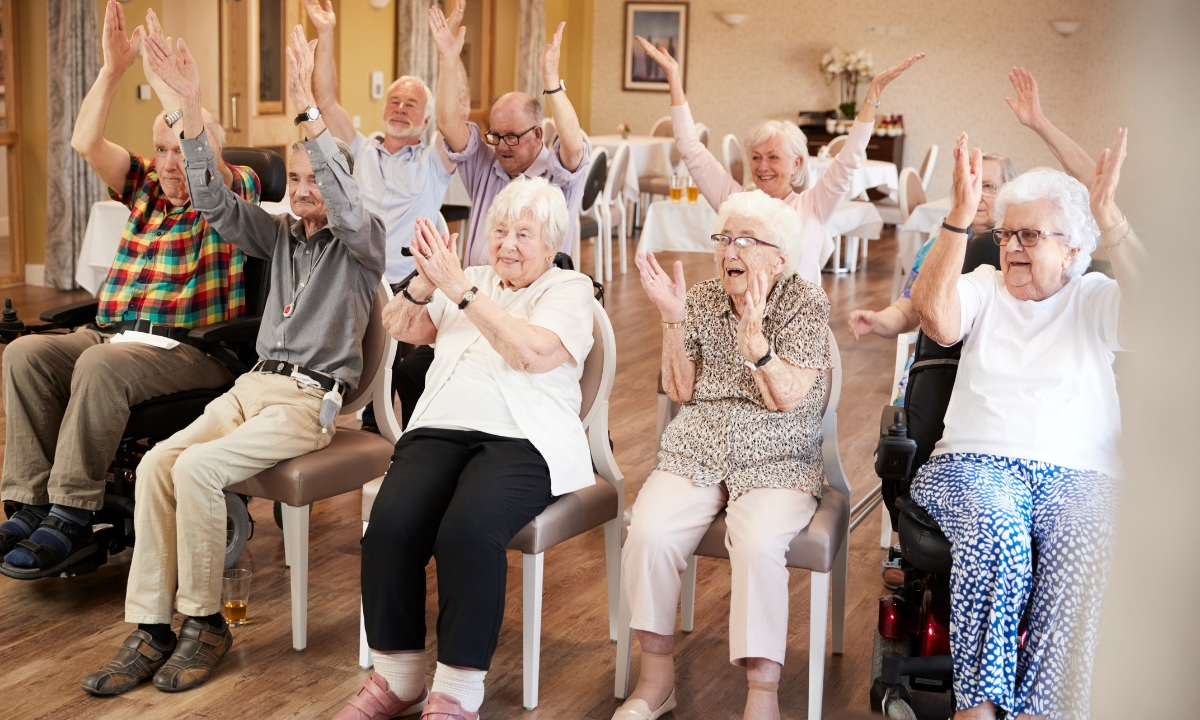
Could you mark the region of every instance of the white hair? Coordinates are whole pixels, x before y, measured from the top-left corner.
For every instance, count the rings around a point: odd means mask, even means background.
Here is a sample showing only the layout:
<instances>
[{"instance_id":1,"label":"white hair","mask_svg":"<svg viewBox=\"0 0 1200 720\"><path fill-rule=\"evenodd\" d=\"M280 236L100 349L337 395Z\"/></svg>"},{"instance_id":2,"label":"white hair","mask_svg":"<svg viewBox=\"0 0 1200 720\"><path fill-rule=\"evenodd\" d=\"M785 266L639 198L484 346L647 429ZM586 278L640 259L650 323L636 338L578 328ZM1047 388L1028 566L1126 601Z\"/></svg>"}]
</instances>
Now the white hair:
<instances>
[{"instance_id":1,"label":"white hair","mask_svg":"<svg viewBox=\"0 0 1200 720\"><path fill-rule=\"evenodd\" d=\"M1005 184L997 195L995 205L996 227L1002 226L1008 209L1013 205L1047 199L1055 207L1058 230L1067 236L1059 240L1068 248L1078 248L1078 253L1064 272L1068 279L1082 275L1090 264L1091 254L1096 248L1099 235L1099 229L1090 211L1088 189L1079 181L1063 172L1046 168L1038 168L1020 175L1014 180Z\"/></svg>"},{"instance_id":2,"label":"white hair","mask_svg":"<svg viewBox=\"0 0 1200 720\"><path fill-rule=\"evenodd\" d=\"M435 98L434 94L428 85L420 78L416 76L405 75L398 78L390 85L385 93L385 98L391 94L393 90L403 83L417 83L423 89L426 99L426 103L424 115L425 120L434 118L435 112Z\"/></svg>"},{"instance_id":3,"label":"white hair","mask_svg":"<svg viewBox=\"0 0 1200 720\"><path fill-rule=\"evenodd\" d=\"M759 189L731 194L721 205L713 227L715 233L723 233L727 222L732 218L750 219L763 222L771 237L758 239L777 245L781 254L785 256L784 277L794 274L801 258L801 240L802 222L794 208L781 200L771 197Z\"/></svg>"},{"instance_id":4,"label":"white hair","mask_svg":"<svg viewBox=\"0 0 1200 720\"><path fill-rule=\"evenodd\" d=\"M753 148L769 140L777 137L781 138L784 152L795 158L808 158L807 138L795 123L789 121L769 120L761 123L751 130L744 140L745 162L749 162ZM799 184L803 170L803 163L800 168L791 179L793 185Z\"/></svg>"},{"instance_id":5,"label":"white hair","mask_svg":"<svg viewBox=\"0 0 1200 720\"><path fill-rule=\"evenodd\" d=\"M337 138L333 138L334 143L347 165L347 171L352 174L354 169L354 156L348 144ZM298 141L292 144L291 148L293 152L307 153L306 145L304 141Z\"/></svg>"},{"instance_id":6,"label":"white hair","mask_svg":"<svg viewBox=\"0 0 1200 720\"><path fill-rule=\"evenodd\" d=\"M489 237L498 222L505 220L515 220L528 211L541 226L541 237L549 251L556 252L562 247L570 227L570 218L563 192L559 187L540 177L518 176L496 195L487 212L485 225Z\"/></svg>"}]
</instances>

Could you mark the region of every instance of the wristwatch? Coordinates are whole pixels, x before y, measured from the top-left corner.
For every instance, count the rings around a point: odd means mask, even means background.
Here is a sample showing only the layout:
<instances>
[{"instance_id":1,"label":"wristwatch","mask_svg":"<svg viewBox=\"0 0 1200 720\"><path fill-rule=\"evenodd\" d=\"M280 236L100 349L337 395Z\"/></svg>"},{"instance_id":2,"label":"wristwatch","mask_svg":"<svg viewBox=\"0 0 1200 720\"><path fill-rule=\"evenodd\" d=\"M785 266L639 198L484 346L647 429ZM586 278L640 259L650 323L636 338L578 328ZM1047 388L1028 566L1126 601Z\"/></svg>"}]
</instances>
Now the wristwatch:
<instances>
[{"instance_id":1,"label":"wristwatch","mask_svg":"<svg viewBox=\"0 0 1200 720\"><path fill-rule=\"evenodd\" d=\"M461 301L458 305L459 310L464 310L472 302L476 299L476 295L478 288L474 285L472 288L465 292Z\"/></svg>"},{"instance_id":2,"label":"wristwatch","mask_svg":"<svg viewBox=\"0 0 1200 720\"><path fill-rule=\"evenodd\" d=\"M164 120L168 127L170 128L183 117L183 111L181 107L174 112L164 117Z\"/></svg>"},{"instance_id":3,"label":"wristwatch","mask_svg":"<svg viewBox=\"0 0 1200 720\"><path fill-rule=\"evenodd\" d=\"M321 113L318 107L314 106L310 106L305 110L295 117L295 126L305 122L315 121L321 118Z\"/></svg>"},{"instance_id":4,"label":"wristwatch","mask_svg":"<svg viewBox=\"0 0 1200 720\"><path fill-rule=\"evenodd\" d=\"M565 91L565 80L560 79L560 83L558 87L552 90L543 90L544 95L554 94L560 92Z\"/></svg>"},{"instance_id":5,"label":"wristwatch","mask_svg":"<svg viewBox=\"0 0 1200 720\"><path fill-rule=\"evenodd\" d=\"M773 357L772 350L769 345L765 355L755 363L753 363L748 360L744 361L745 366L752 372L756 372L760 368L767 364Z\"/></svg>"}]
</instances>

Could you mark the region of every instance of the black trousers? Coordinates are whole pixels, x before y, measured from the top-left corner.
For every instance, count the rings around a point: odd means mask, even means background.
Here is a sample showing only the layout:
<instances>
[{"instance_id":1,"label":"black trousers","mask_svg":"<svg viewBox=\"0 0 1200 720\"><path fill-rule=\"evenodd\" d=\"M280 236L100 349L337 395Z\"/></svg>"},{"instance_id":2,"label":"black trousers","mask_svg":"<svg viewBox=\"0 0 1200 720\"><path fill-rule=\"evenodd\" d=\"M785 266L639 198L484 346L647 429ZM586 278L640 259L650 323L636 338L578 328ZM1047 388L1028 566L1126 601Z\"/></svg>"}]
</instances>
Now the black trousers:
<instances>
[{"instance_id":1,"label":"black trousers","mask_svg":"<svg viewBox=\"0 0 1200 720\"><path fill-rule=\"evenodd\" d=\"M496 647L504 613L507 566L506 547L516 533L553 502L548 465L529 440L500 437L482 432L421 428L404 435L397 444L392 463L373 506L368 529L362 540L362 599L369 648L384 651L417 650L425 648L426 567L431 557L436 559L439 613L437 622L438 662L455 666L487 670Z\"/></svg>"},{"instance_id":2,"label":"black trousers","mask_svg":"<svg viewBox=\"0 0 1200 720\"><path fill-rule=\"evenodd\" d=\"M402 342L393 365L393 397L398 392L401 402L401 428L406 428L413 411L425 387L426 374L434 358L434 349L430 346L412 346ZM377 425L372 403L368 403L363 412L363 425Z\"/></svg>"}]
</instances>

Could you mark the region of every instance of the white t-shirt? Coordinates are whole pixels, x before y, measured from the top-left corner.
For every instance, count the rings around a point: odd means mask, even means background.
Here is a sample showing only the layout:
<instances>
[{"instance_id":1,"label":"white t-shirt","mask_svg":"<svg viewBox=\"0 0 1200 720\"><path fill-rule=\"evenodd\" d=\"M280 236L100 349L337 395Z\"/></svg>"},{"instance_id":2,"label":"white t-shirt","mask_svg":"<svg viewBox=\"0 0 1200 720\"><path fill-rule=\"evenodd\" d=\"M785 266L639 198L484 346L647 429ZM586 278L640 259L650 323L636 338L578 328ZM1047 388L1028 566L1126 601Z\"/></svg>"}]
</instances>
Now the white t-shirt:
<instances>
[{"instance_id":1,"label":"white t-shirt","mask_svg":"<svg viewBox=\"0 0 1200 720\"><path fill-rule=\"evenodd\" d=\"M932 454L977 453L1042 461L1074 469L1099 471L1114 477L1120 473L1116 446L1120 435L1120 410L1113 364L1115 351L1121 350L1116 337L1121 293L1116 281L1096 272L1073 279L1054 295L1041 301L1019 301L1008 292L999 270L986 265L960 277L957 284L961 307L961 336L966 336L950 403L945 418L945 431Z\"/></svg>"},{"instance_id":2,"label":"white t-shirt","mask_svg":"<svg viewBox=\"0 0 1200 720\"><path fill-rule=\"evenodd\" d=\"M417 404L406 431L420 427L474 430L505 436L527 438L545 459L550 470L552 494L556 496L594 484L588 443L579 416L582 400L580 386L583 364L593 345L592 284L587 275L552 267L529 286L515 291L500 288L500 279L491 266L473 266L464 271L472 284L516 319L553 331L570 354L570 359L550 372L534 374L513 369L490 344L468 317L437 290L427 308L437 331L434 360L427 373L425 390Z\"/></svg>"}]
</instances>

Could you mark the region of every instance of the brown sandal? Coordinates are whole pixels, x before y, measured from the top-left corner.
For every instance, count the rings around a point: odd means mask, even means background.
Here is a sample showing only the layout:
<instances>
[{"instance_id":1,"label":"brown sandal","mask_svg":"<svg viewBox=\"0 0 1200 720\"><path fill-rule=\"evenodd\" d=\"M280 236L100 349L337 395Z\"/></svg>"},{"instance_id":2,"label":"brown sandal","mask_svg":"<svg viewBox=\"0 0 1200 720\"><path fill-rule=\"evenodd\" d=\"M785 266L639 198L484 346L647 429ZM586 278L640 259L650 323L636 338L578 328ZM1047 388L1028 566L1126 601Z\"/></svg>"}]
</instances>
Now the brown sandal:
<instances>
[{"instance_id":1,"label":"brown sandal","mask_svg":"<svg viewBox=\"0 0 1200 720\"><path fill-rule=\"evenodd\" d=\"M158 669L164 665L177 645L174 638L169 645L161 645L146 631L137 628L126 638L114 659L100 669L86 676L82 681L81 686L88 693L100 696L111 696L126 692L152 677Z\"/></svg>"},{"instance_id":2,"label":"brown sandal","mask_svg":"<svg viewBox=\"0 0 1200 720\"><path fill-rule=\"evenodd\" d=\"M232 646L232 634L228 625L222 621L219 626L195 617L187 617L181 627L176 648L170 658L153 677L153 685L163 692L178 692L188 690L204 683L209 679L216 665Z\"/></svg>"}]
</instances>

